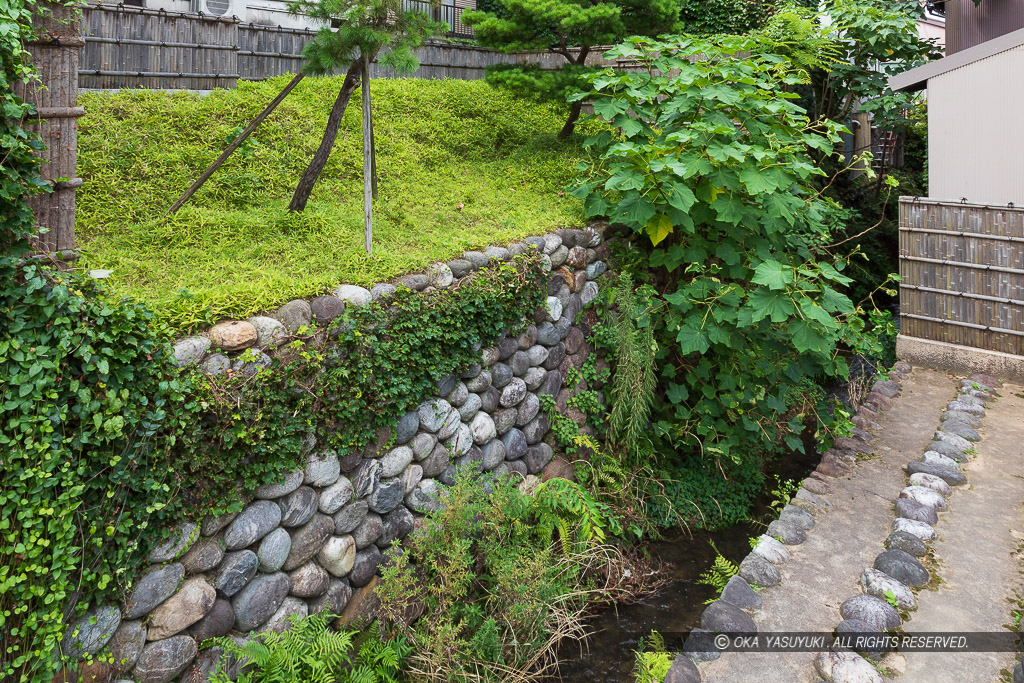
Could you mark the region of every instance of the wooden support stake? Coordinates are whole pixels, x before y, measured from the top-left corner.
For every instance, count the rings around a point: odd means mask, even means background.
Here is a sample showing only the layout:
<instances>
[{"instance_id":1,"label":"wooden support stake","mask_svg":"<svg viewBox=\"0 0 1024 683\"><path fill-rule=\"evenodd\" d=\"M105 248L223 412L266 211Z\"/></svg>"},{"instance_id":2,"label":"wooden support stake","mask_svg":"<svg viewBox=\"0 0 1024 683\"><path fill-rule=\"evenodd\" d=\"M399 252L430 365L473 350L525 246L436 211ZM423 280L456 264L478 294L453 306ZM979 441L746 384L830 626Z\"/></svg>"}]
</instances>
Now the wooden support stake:
<instances>
[{"instance_id":1,"label":"wooden support stake","mask_svg":"<svg viewBox=\"0 0 1024 683\"><path fill-rule=\"evenodd\" d=\"M854 156L858 156L871 151L872 143L872 139L871 122L869 116L866 112L857 112L853 117L856 124L854 128ZM867 169L867 163L865 159L861 158L851 167L851 178L859 177L865 173Z\"/></svg>"},{"instance_id":2,"label":"wooden support stake","mask_svg":"<svg viewBox=\"0 0 1024 683\"><path fill-rule=\"evenodd\" d=\"M370 126L371 154L371 167L372 189L372 199L376 202L378 194L378 178L376 158L375 134L373 121L371 115Z\"/></svg>"},{"instance_id":3,"label":"wooden support stake","mask_svg":"<svg viewBox=\"0 0 1024 683\"><path fill-rule=\"evenodd\" d=\"M298 83L305 77L300 73L295 76L277 96L221 154L171 207L163 214L162 219L174 213L184 205L228 158L287 96Z\"/></svg>"},{"instance_id":4,"label":"wooden support stake","mask_svg":"<svg viewBox=\"0 0 1024 683\"><path fill-rule=\"evenodd\" d=\"M372 209L373 193L373 141L371 136L372 122L369 69L368 60L362 59L362 115L364 163L363 167L364 177L364 243L367 254L372 255Z\"/></svg>"}]
</instances>

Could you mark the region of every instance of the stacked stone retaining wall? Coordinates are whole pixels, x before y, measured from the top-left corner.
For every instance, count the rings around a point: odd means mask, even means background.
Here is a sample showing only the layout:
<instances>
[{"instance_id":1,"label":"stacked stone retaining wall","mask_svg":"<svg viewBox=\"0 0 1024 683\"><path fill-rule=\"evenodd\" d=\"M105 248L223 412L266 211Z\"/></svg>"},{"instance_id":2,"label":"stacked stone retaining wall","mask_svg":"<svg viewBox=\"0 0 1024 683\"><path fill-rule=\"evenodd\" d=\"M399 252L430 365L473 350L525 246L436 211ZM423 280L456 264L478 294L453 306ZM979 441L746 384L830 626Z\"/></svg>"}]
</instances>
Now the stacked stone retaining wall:
<instances>
[{"instance_id":1,"label":"stacked stone retaining wall","mask_svg":"<svg viewBox=\"0 0 1024 683\"><path fill-rule=\"evenodd\" d=\"M362 612L371 595L383 553L415 529L424 514L438 506L440 489L453 483L457 467L473 464L486 471L520 477L525 490L542 480L571 473L569 463L555 455L549 422L541 407L541 395L551 395L563 409L574 388L566 387L570 369L581 368L589 353L586 322L577 325L578 313L598 295L597 277L605 271L608 248L602 237L606 225L596 224L584 230L561 230L504 247L491 247L369 289L342 284L331 295L291 301L267 315L218 324L202 335L182 340L174 347L179 366L198 366L207 373L248 372L270 364L274 345L304 325L329 323L349 306L360 306L389 295L402 285L418 291L449 288L492 260L506 260L532 249L539 251L547 273L547 301L520 335L506 334L481 350L479 362L437 382L437 395L403 417L364 452L341 456L308 438L305 467L294 470L282 482L255 489L241 512L179 525L169 539L150 553L150 566L135 580L132 594L123 606L97 606L69 627L62 650L77 657L110 654L78 668L82 679L168 683L176 678L192 682L207 681L221 651L199 648L204 639L232 634L239 636L285 628L289 615L329 612L347 621Z\"/></svg>"}]
</instances>

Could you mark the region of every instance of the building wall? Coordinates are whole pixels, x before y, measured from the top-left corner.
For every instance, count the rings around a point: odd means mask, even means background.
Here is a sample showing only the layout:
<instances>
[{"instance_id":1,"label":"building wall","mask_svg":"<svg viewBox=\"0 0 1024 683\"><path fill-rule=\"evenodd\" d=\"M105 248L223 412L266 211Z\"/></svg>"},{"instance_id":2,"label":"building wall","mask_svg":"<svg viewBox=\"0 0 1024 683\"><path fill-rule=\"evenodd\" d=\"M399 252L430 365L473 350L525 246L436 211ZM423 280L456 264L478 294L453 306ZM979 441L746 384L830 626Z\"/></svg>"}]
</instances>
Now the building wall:
<instances>
[{"instance_id":1,"label":"building wall","mask_svg":"<svg viewBox=\"0 0 1024 683\"><path fill-rule=\"evenodd\" d=\"M1020 0L983 0L976 6L973 0L946 0L946 52L947 56L1024 27L1024 3Z\"/></svg>"},{"instance_id":2,"label":"building wall","mask_svg":"<svg viewBox=\"0 0 1024 683\"><path fill-rule=\"evenodd\" d=\"M132 0L123 4L150 9L183 12L192 12L201 11L207 14L230 17L235 16L243 23L248 23L276 27L306 29L318 29L321 23L303 15L291 15L288 8L290 3L286 0ZM441 0L440 5L462 9L475 9L477 0ZM451 27L462 34L468 31L451 11L438 10L441 19L458 25ZM417 5L425 5L427 0L418 0ZM106 4L118 4L109 0Z\"/></svg>"},{"instance_id":3,"label":"building wall","mask_svg":"<svg viewBox=\"0 0 1024 683\"><path fill-rule=\"evenodd\" d=\"M1019 131L1024 104L1024 45L1022 45L928 79L929 171L929 197L945 201L958 201L965 197L971 203L1001 205L1012 203L1024 207L1024 138Z\"/></svg>"}]
</instances>

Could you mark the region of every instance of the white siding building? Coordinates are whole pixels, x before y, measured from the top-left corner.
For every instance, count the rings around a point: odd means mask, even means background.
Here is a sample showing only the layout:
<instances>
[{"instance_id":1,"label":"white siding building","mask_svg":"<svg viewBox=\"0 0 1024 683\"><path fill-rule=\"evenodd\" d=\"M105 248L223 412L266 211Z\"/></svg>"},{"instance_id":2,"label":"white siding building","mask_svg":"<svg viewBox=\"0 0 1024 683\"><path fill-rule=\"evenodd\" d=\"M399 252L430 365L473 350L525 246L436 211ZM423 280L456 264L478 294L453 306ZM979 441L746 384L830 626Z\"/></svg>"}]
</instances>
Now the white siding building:
<instances>
[{"instance_id":1,"label":"white siding building","mask_svg":"<svg viewBox=\"0 0 1024 683\"><path fill-rule=\"evenodd\" d=\"M927 87L929 147L929 197L937 200L1006 206L1011 203L1019 207L1024 206L1024 134L1020 131L1024 107L1024 29L1019 29L892 78L889 83L894 90L920 90Z\"/></svg>"}]
</instances>

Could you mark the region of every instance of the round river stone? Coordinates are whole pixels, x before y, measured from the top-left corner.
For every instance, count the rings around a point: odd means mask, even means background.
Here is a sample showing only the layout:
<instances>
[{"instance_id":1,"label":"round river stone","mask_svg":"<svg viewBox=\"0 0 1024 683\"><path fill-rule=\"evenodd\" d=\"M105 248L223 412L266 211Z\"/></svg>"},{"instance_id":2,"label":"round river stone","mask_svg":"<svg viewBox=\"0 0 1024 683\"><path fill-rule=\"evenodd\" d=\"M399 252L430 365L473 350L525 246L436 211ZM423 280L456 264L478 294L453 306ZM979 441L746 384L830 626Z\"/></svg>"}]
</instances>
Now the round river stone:
<instances>
[{"instance_id":1,"label":"round river stone","mask_svg":"<svg viewBox=\"0 0 1024 683\"><path fill-rule=\"evenodd\" d=\"M885 551L876 557L874 567L904 584L913 587L923 587L930 581L930 574L917 559L902 550L896 549L891 549Z\"/></svg>"}]
</instances>

